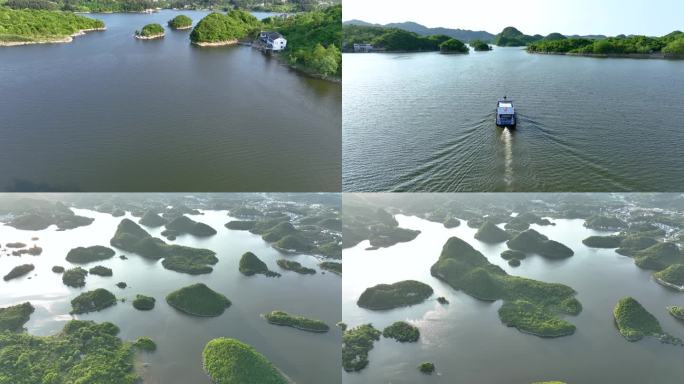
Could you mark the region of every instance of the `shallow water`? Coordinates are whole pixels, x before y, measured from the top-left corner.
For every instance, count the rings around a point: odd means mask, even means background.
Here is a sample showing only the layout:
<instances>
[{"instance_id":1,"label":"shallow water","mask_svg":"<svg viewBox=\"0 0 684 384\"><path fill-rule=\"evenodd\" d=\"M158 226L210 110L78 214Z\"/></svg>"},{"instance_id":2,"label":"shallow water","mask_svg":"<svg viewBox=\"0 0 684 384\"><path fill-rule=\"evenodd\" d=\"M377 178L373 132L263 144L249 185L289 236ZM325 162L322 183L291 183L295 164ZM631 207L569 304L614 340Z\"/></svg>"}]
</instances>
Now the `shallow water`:
<instances>
[{"instance_id":1,"label":"shallow water","mask_svg":"<svg viewBox=\"0 0 684 384\"><path fill-rule=\"evenodd\" d=\"M619 382L624 383L672 383L680 381L684 371L681 360L684 355L684 348L662 344L652 338L631 344L620 336L614 324L612 311L619 298L633 296L660 321L664 329L676 336L684 337L684 324L667 314L666 305L684 305L684 294L668 290L653 281L650 273L635 266L632 259L618 255L612 250L593 249L584 246L580 240L599 232L584 228L582 220L553 220L557 226L531 226L536 230L572 248L576 252L572 258L552 262L536 255L528 256L518 268L511 267L498 255L506 248L505 243L490 246L473 239L476 229L468 228L464 221L459 228L447 229L440 224L413 217L398 215L399 226L423 231L414 241L367 252L368 241L344 251L345 275L343 282L343 319L350 326L371 322L379 330L398 320L408 321L420 328L421 336L417 343L400 343L382 337L369 354L369 366L358 373L343 373L343 382L349 384L362 383L527 383L542 380L559 380L571 383ZM499 265L510 274L546 281L566 284L575 289L584 310L577 316L564 316L578 328L574 335L553 339L544 339L522 333L501 323L497 313L502 301L491 303L477 300L432 277L429 270L437 259L446 240L456 235L483 253L491 263ZM428 301L415 306L384 311L369 311L356 306L359 295L368 287L381 283L392 283L407 279L414 279L428 284L436 291ZM416 367L423 361L435 362L437 375L427 376L420 373ZM451 303L442 307L435 299L444 295Z\"/></svg>"},{"instance_id":2,"label":"shallow water","mask_svg":"<svg viewBox=\"0 0 684 384\"><path fill-rule=\"evenodd\" d=\"M159 261L148 260L134 254L118 251L116 256L108 260L87 264L85 268L101 264L114 270L112 278L89 275L84 288L71 288L63 285L60 274L51 272L52 265L73 266L65 260L66 253L75 246L107 245L122 218L77 208L76 214L96 218L92 225L71 230L57 231L52 227L42 231L22 231L6 226L0 226L0 240L4 243L18 241L43 247L43 255L18 257L3 255L0 259L0 275L4 275L16 265L32 263L37 267L30 276L0 283L0 307L30 301L36 309L26 327L29 333L40 335L55 334L70 318L70 300L82 292L102 287L127 301L98 312L75 316L79 319L112 322L121 328L120 337L129 341L141 336L149 336L158 344L157 352L142 355L142 362L150 364L144 371L145 383L166 384L210 383L202 368L202 350L208 341L217 337L233 337L251 345L297 383L340 383L340 353L341 331L333 325L341 319L340 297L341 278L331 273L322 274L317 267L318 259L305 255L284 256L272 248L259 237L248 232L228 230L223 225L232 219L223 211L207 211L201 216L190 216L195 220L209 224L218 231L217 235L207 238L198 238L188 235L179 236L173 243L196 247L205 247L215 251L219 260L211 274L193 276L164 269ZM200 281L228 297L233 303L221 316L210 318L192 317L179 312L168 305L164 298L171 291ZM259 315L273 310L281 310L325 321L332 328L327 334L316 334L269 324ZM274 270L282 273L282 278L269 278L262 276L245 277L237 271L239 258L245 251L252 251ZM316 275L303 275L281 270L275 262L283 256L318 270ZM151 311L137 311L131 304L137 293L156 297L156 307ZM128 288L121 290L114 285L120 281L127 282ZM151 229L143 227L157 237L163 228ZM128 255L128 260L118 259L121 254ZM38 241L32 242L31 237L39 237Z\"/></svg>"},{"instance_id":3,"label":"shallow water","mask_svg":"<svg viewBox=\"0 0 684 384\"><path fill-rule=\"evenodd\" d=\"M275 60L245 46L200 48L189 45L189 31L167 30L163 40L140 41L133 38L133 32L148 23L156 22L164 25L180 11L165 10L152 14L93 14L88 16L104 20L107 31L87 33L68 44L38 45L0 48L0 190L141 191L339 191L341 163L341 85L303 76ZM208 12L182 11L196 23ZM257 13L260 18L269 14Z\"/></svg>"},{"instance_id":4,"label":"shallow water","mask_svg":"<svg viewBox=\"0 0 684 384\"><path fill-rule=\"evenodd\" d=\"M684 138L684 111L678 101L684 99L684 61L609 59L530 54L519 48L496 48L490 52L472 52L468 55L441 55L437 53L388 54L344 54L343 127L343 190L350 191L676 191L684 189L680 171L684 165L684 149L680 144ZM516 130L497 128L494 124L496 100L505 95L514 100L520 118Z\"/></svg>"}]
</instances>

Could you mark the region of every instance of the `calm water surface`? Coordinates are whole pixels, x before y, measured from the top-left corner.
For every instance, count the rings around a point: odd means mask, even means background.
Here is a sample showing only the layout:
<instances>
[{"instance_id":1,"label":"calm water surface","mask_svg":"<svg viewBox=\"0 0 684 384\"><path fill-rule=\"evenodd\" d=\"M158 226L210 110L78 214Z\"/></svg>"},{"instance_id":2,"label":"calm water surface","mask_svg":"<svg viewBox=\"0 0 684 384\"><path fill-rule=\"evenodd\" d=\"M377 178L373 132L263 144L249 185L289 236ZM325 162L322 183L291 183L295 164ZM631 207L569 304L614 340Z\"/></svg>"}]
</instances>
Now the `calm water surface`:
<instances>
[{"instance_id":1,"label":"calm water surface","mask_svg":"<svg viewBox=\"0 0 684 384\"><path fill-rule=\"evenodd\" d=\"M351 326L370 322L381 329L398 320L408 321L420 328L421 336L417 343L400 343L383 337L369 354L369 366L359 373L343 373L343 383L528 383L541 380L559 380L571 383L679 383L684 374L684 348L662 344L652 338L631 344L620 336L614 324L612 311L619 298L633 295L660 321L664 329L676 336L684 337L684 324L667 314L666 305L684 305L684 294L668 290L653 281L650 273L635 266L632 259L618 255L612 250L591 249L582 245L581 240L598 232L584 228L582 220L555 220L556 226L531 226L536 230L572 248L576 252L573 257L560 261L550 261L536 255L530 256L517 268L510 267L498 254L506 248L505 244L488 245L474 239L475 230L464 225L454 229L445 229L442 224L429 222L418 218L398 215L400 226L423 231L414 241L374 251L364 251L369 246L367 241L344 251L345 275L343 282L343 319ZM584 309L579 315L564 317L578 327L575 335L554 339L544 339L522 333L501 323L497 313L502 301L491 303L479 301L432 277L428 269L437 259L446 240L454 235L466 241L510 274L551 282L567 284L576 290ZM387 311L370 311L357 307L356 301L365 288L381 283L392 283L412 278L428 284L436 291L429 300L419 305ZM416 367L423 361L435 362L437 375L427 376L420 373ZM445 296L451 303L443 307L435 301L437 296Z\"/></svg>"},{"instance_id":2,"label":"calm water surface","mask_svg":"<svg viewBox=\"0 0 684 384\"><path fill-rule=\"evenodd\" d=\"M165 39L141 42L133 38L134 31L151 22L163 24L181 12L165 10L154 14L94 14L88 16L104 20L108 31L90 33L67 44L39 45L0 49L0 190L145 191L339 191L341 166L341 85L303 76L246 46L199 48L189 45L189 31L167 30ZM206 13L198 11L182 11L197 23Z\"/></svg>"},{"instance_id":3,"label":"calm water surface","mask_svg":"<svg viewBox=\"0 0 684 384\"><path fill-rule=\"evenodd\" d=\"M201 239L188 235L180 236L174 243L196 247L205 247L215 251L219 260L211 274L193 276L164 269L159 261L152 261L127 252L118 252L114 258L85 266L103 265L114 270L112 278L89 275L84 288L69 288L62 283L61 275L51 272L52 265L73 266L64 259L68 251L75 246L108 245L121 218L86 210L75 210L77 214L96 218L92 225L72 230L56 231L54 227L41 231L22 231L0 225L0 237L3 243L17 241L32 244L31 237L40 237L36 243L44 249L41 256L1 256L0 274L4 275L16 265L32 263L36 266L31 279L23 278L0 283L0 307L29 301L37 308L26 325L30 334L49 335L58 332L71 317L70 300L82 292L102 287L111 291L119 298L125 297L127 301L98 312L75 316L79 319L112 322L121 328L120 337L129 341L141 336L149 336L158 344L157 352L142 355L142 361L149 364L144 373L145 383L166 384L210 383L202 368L201 356L205 343L216 337L236 338L250 345L263 354L296 383L339 383L341 331L333 325L341 319L341 278L331 273L304 276L284 270L281 278L269 278L262 276L246 277L238 272L238 260L245 251L252 251L273 270L281 272L275 261L283 256L257 236L247 232L227 230L223 225L230 220L225 211L205 211L205 215L191 218L211 225L218 231L218 235ZM200 318L182 314L168 305L164 298L171 291L200 281L228 297L234 303L220 317ZM316 334L268 324L260 315L277 309L322 320L331 326L331 332ZM156 307L150 312L134 310L131 303L137 293L156 297ZM286 256L316 270L318 261L314 257L305 255ZM128 288L121 290L114 285L120 281L127 282ZM147 229L153 236L158 236L162 229ZM128 260L118 259L119 254L128 255Z\"/></svg>"},{"instance_id":4,"label":"calm water surface","mask_svg":"<svg viewBox=\"0 0 684 384\"><path fill-rule=\"evenodd\" d=\"M677 191L684 189L681 171L684 165L684 111L679 101L684 99L684 61L616 59L602 59L529 54L518 48L496 48L490 52L472 52L468 55L441 55L437 53L393 54L344 54L343 128L343 190L350 191ZM496 100L506 95L515 101L520 123L515 130L497 128L494 123Z\"/></svg>"}]
</instances>

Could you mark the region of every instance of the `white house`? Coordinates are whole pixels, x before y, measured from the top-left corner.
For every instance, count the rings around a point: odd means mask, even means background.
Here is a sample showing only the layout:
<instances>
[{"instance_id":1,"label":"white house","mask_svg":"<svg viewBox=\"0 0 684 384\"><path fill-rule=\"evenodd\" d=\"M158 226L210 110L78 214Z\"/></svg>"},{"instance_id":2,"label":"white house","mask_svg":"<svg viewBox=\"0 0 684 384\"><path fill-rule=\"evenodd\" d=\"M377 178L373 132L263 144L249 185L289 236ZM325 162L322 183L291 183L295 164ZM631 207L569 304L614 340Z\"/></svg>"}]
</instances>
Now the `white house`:
<instances>
[{"instance_id":1,"label":"white house","mask_svg":"<svg viewBox=\"0 0 684 384\"><path fill-rule=\"evenodd\" d=\"M259 36L259 38L266 48L275 51L280 51L286 48L287 41L279 32L274 32L262 31Z\"/></svg>"},{"instance_id":2,"label":"white house","mask_svg":"<svg viewBox=\"0 0 684 384\"><path fill-rule=\"evenodd\" d=\"M361 44L355 43L354 45L353 43L353 48L354 52L361 52L366 53L375 51L374 50L374 48L372 44Z\"/></svg>"}]
</instances>

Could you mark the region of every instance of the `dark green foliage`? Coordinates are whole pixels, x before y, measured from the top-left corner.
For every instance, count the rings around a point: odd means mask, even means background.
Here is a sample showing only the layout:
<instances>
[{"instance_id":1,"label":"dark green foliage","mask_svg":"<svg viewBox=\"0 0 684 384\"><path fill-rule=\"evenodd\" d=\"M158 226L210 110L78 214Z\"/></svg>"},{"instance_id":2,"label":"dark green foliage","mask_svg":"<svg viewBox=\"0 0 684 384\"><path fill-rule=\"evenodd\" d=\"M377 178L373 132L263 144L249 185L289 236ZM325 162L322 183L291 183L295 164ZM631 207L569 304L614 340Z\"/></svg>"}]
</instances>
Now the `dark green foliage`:
<instances>
[{"instance_id":1,"label":"dark green foliage","mask_svg":"<svg viewBox=\"0 0 684 384\"><path fill-rule=\"evenodd\" d=\"M677 57L679 58L684 56L684 34L683 34L678 38L669 43L664 47L663 46L662 52L667 56Z\"/></svg>"},{"instance_id":2,"label":"dark green foliage","mask_svg":"<svg viewBox=\"0 0 684 384\"><path fill-rule=\"evenodd\" d=\"M340 275L342 275L342 263L326 261L319 263L320 268L334 273Z\"/></svg>"},{"instance_id":3,"label":"dark green foliage","mask_svg":"<svg viewBox=\"0 0 684 384\"><path fill-rule=\"evenodd\" d=\"M479 40L474 40L469 43L473 48L476 51L491 51L492 47L487 43L483 41Z\"/></svg>"},{"instance_id":4,"label":"dark green foliage","mask_svg":"<svg viewBox=\"0 0 684 384\"><path fill-rule=\"evenodd\" d=\"M287 235L276 242L274 245L277 249L290 252L299 252L306 253L311 251L312 249L308 243L298 235Z\"/></svg>"},{"instance_id":5,"label":"dark green foliage","mask_svg":"<svg viewBox=\"0 0 684 384\"><path fill-rule=\"evenodd\" d=\"M270 323L278 325L287 326L306 331L321 333L329 331L329 326L320 320L310 319L304 317L291 315L282 311L273 311L263 316Z\"/></svg>"},{"instance_id":6,"label":"dark green foliage","mask_svg":"<svg viewBox=\"0 0 684 384\"><path fill-rule=\"evenodd\" d=\"M684 264L684 257L676 244L669 242L662 243L658 243L646 249L639 251L634 254L635 264L641 268L659 271L664 269L673 264Z\"/></svg>"},{"instance_id":7,"label":"dark green foliage","mask_svg":"<svg viewBox=\"0 0 684 384\"><path fill-rule=\"evenodd\" d=\"M664 333L658 320L641 305L638 301L631 297L626 297L619 300L613 312L617 326L622 336L629 341L637 341L641 339L645 336L659 336Z\"/></svg>"},{"instance_id":8,"label":"dark green foliage","mask_svg":"<svg viewBox=\"0 0 684 384\"><path fill-rule=\"evenodd\" d=\"M594 40L590 39L580 38L555 39L549 40L539 41L529 45L527 49L531 52L539 52L606 55L621 55L662 53L668 56L676 57L684 53L684 33L676 31L662 37L652 37L636 35L626 36L622 35L615 37Z\"/></svg>"},{"instance_id":9,"label":"dark green foliage","mask_svg":"<svg viewBox=\"0 0 684 384\"><path fill-rule=\"evenodd\" d=\"M504 259L507 260L514 260L512 259L522 260L526 258L526 254L523 252L515 250L510 250L510 249L502 252L500 256Z\"/></svg>"},{"instance_id":10,"label":"dark green foliage","mask_svg":"<svg viewBox=\"0 0 684 384\"><path fill-rule=\"evenodd\" d=\"M591 229L602 230L616 230L620 229L627 228L628 224L624 221L616 217L612 216L599 215L595 215L585 221L584 226Z\"/></svg>"},{"instance_id":11,"label":"dark green foliage","mask_svg":"<svg viewBox=\"0 0 684 384\"><path fill-rule=\"evenodd\" d=\"M276 225L264 233L263 232L262 238L266 241L270 243L276 242L278 241L286 236L295 234L297 231L293 225L289 222L281 222Z\"/></svg>"},{"instance_id":12,"label":"dark green foliage","mask_svg":"<svg viewBox=\"0 0 684 384\"><path fill-rule=\"evenodd\" d=\"M616 251L616 253L626 256L633 256L636 252L650 247L657 244L657 240L651 237L635 235L626 237L623 241L621 241L620 246Z\"/></svg>"},{"instance_id":13,"label":"dark green foliage","mask_svg":"<svg viewBox=\"0 0 684 384\"><path fill-rule=\"evenodd\" d=\"M342 358L342 364L345 371L349 372L360 371L368 365L368 353L373 347L374 341L379 341L382 333L370 324L365 324L357 327L345 330L343 335Z\"/></svg>"},{"instance_id":14,"label":"dark green foliage","mask_svg":"<svg viewBox=\"0 0 684 384\"><path fill-rule=\"evenodd\" d=\"M514 327L521 331L544 337L559 337L573 334L577 328L568 322L559 318L555 315L539 306L524 300L518 300L516 301L506 301L500 308L498 312L500 318L503 323L510 327Z\"/></svg>"},{"instance_id":15,"label":"dark green foliage","mask_svg":"<svg viewBox=\"0 0 684 384\"><path fill-rule=\"evenodd\" d=\"M195 316L210 317L219 316L231 305L231 301L223 295L212 290L202 283L199 283L184 287L167 295L166 300L168 304L182 312Z\"/></svg>"},{"instance_id":16,"label":"dark green foliage","mask_svg":"<svg viewBox=\"0 0 684 384\"><path fill-rule=\"evenodd\" d=\"M151 338L147 337L139 337L135 342L133 345L136 348L141 351L148 352L154 352L157 348L156 344Z\"/></svg>"},{"instance_id":17,"label":"dark green foliage","mask_svg":"<svg viewBox=\"0 0 684 384\"><path fill-rule=\"evenodd\" d=\"M121 289L125 289L127 286L128 285L124 282L120 282L116 283L116 286Z\"/></svg>"},{"instance_id":18,"label":"dark green foliage","mask_svg":"<svg viewBox=\"0 0 684 384\"><path fill-rule=\"evenodd\" d=\"M680 320L684 320L684 307L680 306L668 306L667 308L669 313L674 317Z\"/></svg>"},{"instance_id":19,"label":"dark green foliage","mask_svg":"<svg viewBox=\"0 0 684 384\"><path fill-rule=\"evenodd\" d=\"M520 259L510 259L509 261L508 259L508 264L513 267L517 267L521 265L521 263Z\"/></svg>"},{"instance_id":20,"label":"dark green foliage","mask_svg":"<svg viewBox=\"0 0 684 384\"><path fill-rule=\"evenodd\" d=\"M477 239L483 242L488 243L498 243L503 242L509 239L510 235L505 231L497 226L493 223L487 220L478 230L474 236Z\"/></svg>"},{"instance_id":21,"label":"dark green foliage","mask_svg":"<svg viewBox=\"0 0 684 384\"><path fill-rule=\"evenodd\" d=\"M34 270L35 268L33 264L25 264L14 267L7 275L6 274L3 278L4 281L9 281L9 280L23 276Z\"/></svg>"},{"instance_id":22,"label":"dark green foliage","mask_svg":"<svg viewBox=\"0 0 684 384\"><path fill-rule=\"evenodd\" d=\"M139 221L140 224L149 227L158 227L166 224L166 220L154 212L152 211L146 211Z\"/></svg>"},{"instance_id":23,"label":"dark green foliage","mask_svg":"<svg viewBox=\"0 0 684 384\"><path fill-rule=\"evenodd\" d=\"M168 223L164 226L169 230L177 231L178 234L183 234L187 233L199 237L205 237L214 235L218 232L208 225L203 223L197 222L191 219L186 216L181 216Z\"/></svg>"},{"instance_id":24,"label":"dark green foliage","mask_svg":"<svg viewBox=\"0 0 684 384\"><path fill-rule=\"evenodd\" d=\"M34 10L28 9L16 10L0 6L0 42L53 40L60 39L73 34L80 30L100 28L105 28L102 21L76 15L70 12L62 12L43 10ZM54 222L52 218L35 214L31 214L14 218L12 226L22 229L40 230L45 228ZM92 219L74 221L73 224L88 225ZM73 219L81 218L72 213Z\"/></svg>"},{"instance_id":25,"label":"dark green foliage","mask_svg":"<svg viewBox=\"0 0 684 384\"><path fill-rule=\"evenodd\" d=\"M165 34L164 33L164 29L160 24L156 23L146 24L140 31L135 32L136 36L147 37L157 36Z\"/></svg>"},{"instance_id":26,"label":"dark green foliage","mask_svg":"<svg viewBox=\"0 0 684 384\"><path fill-rule=\"evenodd\" d=\"M281 268L292 271L302 274L315 274L317 270L310 268L304 267L298 262L284 259L280 259L276 262Z\"/></svg>"},{"instance_id":27,"label":"dark green foliage","mask_svg":"<svg viewBox=\"0 0 684 384\"><path fill-rule=\"evenodd\" d=\"M461 225L460 220L459 220L456 218L451 217L446 220L443 224L445 228L455 228Z\"/></svg>"},{"instance_id":28,"label":"dark green foliage","mask_svg":"<svg viewBox=\"0 0 684 384\"><path fill-rule=\"evenodd\" d=\"M543 41L566 40L564 39L568 39L565 36L559 33L550 33L550 34L545 37L544 37Z\"/></svg>"},{"instance_id":29,"label":"dark green foliage","mask_svg":"<svg viewBox=\"0 0 684 384\"><path fill-rule=\"evenodd\" d=\"M132 304L135 309L142 310L151 310L154 308L156 300L152 297L138 294L135 299L134 299Z\"/></svg>"},{"instance_id":30,"label":"dark green foliage","mask_svg":"<svg viewBox=\"0 0 684 384\"><path fill-rule=\"evenodd\" d=\"M570 248L558 242L548 239L547 237L532 229L529 229L519 234L507 242L508 247L512 249L528 253L535 253L547 258L556 259L571 257L574 253Z\"/></svg>"},{"instance_id":31,"label":"dark green foliage","mask_svg":"<svg viewBox=\"0 0 684 384\"><path fill-rule=\"evenodd\" d=\"M437 300L440 304L444 305L449 304L449 302L445 297L441 296L437 298Z\"/></svg>"},{"instance_id":32,"label":"dark green foliage","mask_svg":"<svg viewBox=\"0 0 684 384\"><path fill-rule=\"evenodd\" d=\"M115 255L115 253L113 249L103 246L96 245L98 246L84 247L78 247L70 250L66 256L66 260L72 263L78 264L82 264L109 259Z\"/></svg>"},{"instance_id":33,"label":"dark green foliage","mask_svg":"<svg viewBox=\"0 0 684 384\"><path fill-rule=\"evenodd\" d=\"M241 258L239 264L239 271L246 276L251 276L257 274L263 274L270 277L276 277L281 275L269 270L267 265L254 254L251 252L246 252Z\"/></svg>"},{"instance_id":34,"label":"dark green foliage","mask_svg":"<svg viewBox=\"0 0 684 384\"><path fill-rule=\"evenodd\" d=\"M662 270L653 274L656 279L661 280L666 283L678 286L684 286L684 264L673 264Z\"/></svg>"},{"instance_id":35,"label":"dark green foliage","mask_svg":"<svg viewBox=\"0 0 684 384\"><path fill-rule=\"evenodd\" d=\"M528 230L531 224L535 224L544 226L553 224L547 219L542 218L532 213L527 212L518 215L510 219L505 225L505 229L518 232Z\"/></svg>"},{"instance_id":36,"label":"dark green foliage","mask_svg":"<svg viewBox=\"0 0 684 384\"><path fill-rule=\"evenodd\" d=\"M440 52L443 53L469 53L469 48L464 43L454 38L451 38L439 44Z\"/></svg>"},{"instance_id":37,"label":"dark green foliage","mask_svg":"<svg viewBox=\"0 0 684 384\"><path fill-rule=\"evenodd\" d=\"M112 269L102 266L98 265L90 269L88 273L101 276L113 276Z\"/></svg>"},{"instance_id":38,"label":"dark green foliage","mask_svg":"<svg viewBox=\"0 0 684 384\"><path fill-rule=\"evenodd\" d=\"M252 347L237 340L228 338L217 338L208 342L203 351L203 366L213 383L236 384L287 384L288 382L270 362Z\"/></svg>"},{"instance_id":39,"label":"dark green foliage","mask_svg":"<svg viewBox=\"0 0 684 384\"><path fill-rule=\"evenodd\" d=\"M418 328L406 322L402 321L397 321L392 324L384 329L382 334L386 338L392 338L400 342L417 342L420 336L420 333Z\"/></svg>"},{"instance_id":40,"label":"dark green foliage","mask_svg":"<svg viewBox=\"0 0 684 384\"><path fill-rule=\"evenodd\" d=\"M423 362L418 366L419 371L425 374L431 374L433 373L435 369L435 365L433 363L429 362Z\"/></svg>"},{"instance_id":41,"label":"dark green foliage","mask_svg":"<svg viewBox=\"0 0 684 384\"><path fill-rule=\"evenodd\" d=\"M72 309L71 314L80 314L102 310L116 304L116 298L112 293L107 290L102 288L99 288L92 291L88 291L81 294L71 301Z\"/></svg>"},{"instance_id":42,"label":"dark green foliage","mask_svg":"<svg viewBox=\"0 0 684 384\"><path fill-rule=\"evenodd\" d=\"M8 307L0 308L0 332L5 331L19 332L23 330L23 326L30 319L30 315L35 311L34 307L28 302L24 302L24 303ZM0 350L2 349L1 342L0 344ZM0 378L2 378L1 373Z\"/></svg>"},{"instance_id":43,"label":"dark green foliage","mask_svg":"<svg viewBox=\"0 0 684 384\"><path fill-rule=\"evenodd\" d=\"M215 12L211 13L198 22L190 34L190 40L195 43L206 43L227 42L247 37L248 35L256 33L259 29L261 23L252 15L245 11L234 9L225 14Z\"/></svg>"},{"instance_id":44,"label":"dark green foliage","mask_svg":"<svg viewBox=\"0 0 684 384\"><path fill-rule=\"evenodd\" d=\"M120 330L111 323L96 324L90 321L72 320L66 324L62 332L56 335L44 337L21 333L0 332L0 378L4 383L19 384L65 384L69 383L128 384L138 383L140 379L134 372L134 353L130 344L123 342L116 336Z\"/></svg>"},{"instance_id":45,"label":"dark green foliage","mask_svg":"<svg viewBox=\"0 0 684 384\"><path fill-rule=\"evenodd\" d=\"M413 280L406 280L391 284L380 284L365 290L358 299L357 304L361 307L373 310L385 310L394 308L419 304L432 295L433 290L429 285Z\"/></svg>"},{"instance_id":46,"label":"dark green foliage","mask_svg":"<svg viewBox=\"0 0 684 384\"><path fill-rule=\"evenodd\" d=\"M525 35L514 27L507 27L495 37L494 44L498 46L510 47L521 46L525 46L542 38L538 36L531 36Z\"/></svg>"},{"instance_id":47,"label":"dark green foliage","mask_svg":"<svg viewBox=\"0 0 684 384\"><path fill-rule=\"evenodd\" d=\"M590 236L582 241L585 246L596 248L618 248L622 241L626 238L623 236Z\"/></svg>"},{"instance_id":48,"label":"dark green foliage","mask_svg":"<svg viewBox=\"0 0 684 384\"><path fill-rule=\"evenodd\" d=\"M256 221L232 221L225 224L225 227L232 230L246 230L248 231L253 229L256 223Z\"/></svg>"},{"instance_id":49,"label":"dark green foliage","mask_svg":"<svg viewBox=\"0 0 684 384\"><path fill-rule=\"evenodd\" d=\"M179 15L168 21L168 25L170 28L177 29L184 29L188 28L192 26L192 19L189 17L185 15Z\"/></svg>"},{"instance_id":50,"label":"dark green foliage","mask_svg":"<svg viewBox=\"0 0 684 384\"><path fill-rule=\"evenodd\" d=\"M178 272L187 273L193 275L210 273L214 269L208 265L217 264L218 260L213 251L206 249L202 249L173 245L170 250L170 254L167 255L162 262L164 268Z\"/></svg>"},{"instance_id":51,"label":"dark green foliage","mask_svg":"<svg viewBox=\"0 0 684 384\"><path fill-rule=\"evenodd\" d=\"M62 276L62 280L65 285L76 288L85 286L85 281L87 274L88 276L88 271L80 267L74 267L76 268L69 269L64 272Z\"/></svg>"},{"instance_id":52,"label":"dark green foliage","mask_svg":"<svg viewBox=\"0 0 684 384\"><path fill-rule=\"evenodd\" d=\"M53 272L58 273L64 273L65 269L64 267L60 266L53 266L52 269Z\"/></svg>"}]
</instances>

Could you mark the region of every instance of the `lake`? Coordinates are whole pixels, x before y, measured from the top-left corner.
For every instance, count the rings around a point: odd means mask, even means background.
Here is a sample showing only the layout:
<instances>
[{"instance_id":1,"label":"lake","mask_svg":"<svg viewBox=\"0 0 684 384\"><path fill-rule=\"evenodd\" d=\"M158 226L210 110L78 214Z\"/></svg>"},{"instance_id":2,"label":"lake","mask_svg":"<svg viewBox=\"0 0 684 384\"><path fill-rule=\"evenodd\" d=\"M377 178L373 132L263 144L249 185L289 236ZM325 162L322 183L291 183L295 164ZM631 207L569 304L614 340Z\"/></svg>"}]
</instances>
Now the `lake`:
<instances>
[{"instance_id":1,"label":"lake","mask_svg":"<svg viewBox=\"0 0 684 384\"><path fill-rule=\"evenodd\" d=\"M684 166L684 111L679 100L684 100L684 61L611 59L529 54L521 48L495 48L490 52L472 52L468 55L442 55L438 53L343 54L343 191L678 191L684 189L681 171ZM505 95L514 100L519 122L516 130L497 128L494 121L497 100Z\"/></svg>"},{"instance_id":2,"label":"lake","mask_svg":"<svg viewBox=\"0 0 684 384\"><path fill-rule=\"evenodd\" d=\"M343 382L347 384L366 383L530 383L535 381L558 380L570 383L672 383L680 381L684 371L681 361L684 351L682 347L663 344L649 337L633 344L621 337L614 323L612 311L618 300L626 296L633 296L660 321L665 331L680 337L684 336L684 325L666 312L666 305L684 305L684 294L666 289L651 279L651 271L639 270L631 258L620 256L610 249L596 249L585 247L581 240L593 234L608 234L583 227L583 220L552 219L556 226L531 226L537 231L572 248L576 254L567 260L551 261L536 255L528 256L518 268L511 267L498 255L507 248L505 244L489 245L473 239L477 229L470 228L463 222L459 228L446 229L443 225L411 216L396 215L400 227L421 230L421 234L413 241L373 251L366 251L368 240L344 251L345 276L343 280L343 319L350 327L370 322L379 330L398 320L408 321L420 329L420 340L416 343L399 343L391 339L382 338L369 353L369 366L358 373L344 373ZM499 266L510 274L550 282L563 283L575 289L584 310L577 316L562 316L578 328L574 335L552 339L545 339L522 333L501 323L496 312L503 302L479 301L430 276L430 268L439 257L443 245L451 236L457 236L484 254L490 262ZM356 306L359 295L368 287L381 283L392 283L407 279L414 279L430 285L435 291L432 297L419 305L385 311L370 311ZM423 361L435 362L436 373L431 376L422 375L416 367ZM444 295L450 302L449 306L438 304L435 299Z\"/></svg>"},{"instance_id":3,"label":"lake","mask_svg":"<svg viewBox=\"0 0 684 384\"><path fill-rule=\"evenodd\" d=\"M316 275L303 275L281 270L275 261L283 256L258 236L245 231L228 230L223 225L232 219L223 211L203 211L204 215L190 218L210 225L218 231L217 235L207 238L198 238L188 235L179 236L173 243L195 247L206 247L216 252L219 260L211 274L193 276L164 269L159 261L148 260L134 254L117 251L117 256L105 261L86 264L85 269L101 264L114 270L112 278L89 275L84 288L69 288L62 283L61 276L51 271L53 265L73 266L65 260L66 253L75 246L108 245L121 218L84 209L74 209L77 215L96 218L91 225L67 231L56 231L54 226L42 231L21 231L8 226L0 226L0 237L3 243L17 241L42 246L43 254L39 256L1 256L0 274L4 275L16 265L32 263L37 267L29 276L1 283L0 307L29 301L37 308L26 325L29 334L48 335L58 332L71 317L68 313L71 309L70 300L82 292L104 287L127 301L98 312L75 316L79 319L112 322L121 328L120 338L131 341L141 336L150 336L158 345L156 353L141 354L141 361L150 365L144 369L145 384L166 384L211 383L202 368L202 350L209 340L219 337L232 337L251 345L296 383L339 383L341 364L341 330L334 325L341 319L341 278L331 273L322 274L317 265L319 261L312 256L300 254L285 257L317 270ZM199 281L228 297L233 305L218 317L202 318L185 315L169 306L163 298L172 291ZM328 333L318 334L269 324L259 315L278 310L322 320L332 327ZM260 275L247 277L237 272L240 255L251 250L273 270L283 273L281 278L270 278ZM137 293L156 297L156 307L150 311L138 311L130 305ZM159 236L164 227L152 229L145 227L153 236ZM127 282L128 288L121 290L114 285L120 281ZM127 255L127 260L118 259L120 254ZM39 237L38 241L31 241L31 237ZM138 221L127 213L128 218Z\"/></svg>"},{"instance_id":4,"label":"lake","mask_svg":"<svg viewBox=\"0 0 684 384\"><path fill-rule=\"evenodd\" d=\"M152 14L92 14L87 16L104 20L107 31L88 33L67 44L35 45L0 49L0 181L0 190L141 191L339 191L341 166L341 85L301 75L278 61L246 46L203 48L192 46L189 41L190 30L176 31L166 28L166 22L182 12L165 10ZM154 21L167 29L164 39L148 41L134 39L133 32ZM208 12L182 11L196 23ZM260 19L270 14L256 13Z\"/></svg>"}]
</instances>

